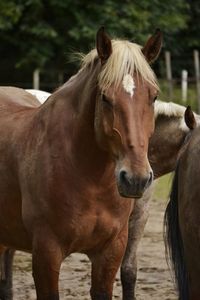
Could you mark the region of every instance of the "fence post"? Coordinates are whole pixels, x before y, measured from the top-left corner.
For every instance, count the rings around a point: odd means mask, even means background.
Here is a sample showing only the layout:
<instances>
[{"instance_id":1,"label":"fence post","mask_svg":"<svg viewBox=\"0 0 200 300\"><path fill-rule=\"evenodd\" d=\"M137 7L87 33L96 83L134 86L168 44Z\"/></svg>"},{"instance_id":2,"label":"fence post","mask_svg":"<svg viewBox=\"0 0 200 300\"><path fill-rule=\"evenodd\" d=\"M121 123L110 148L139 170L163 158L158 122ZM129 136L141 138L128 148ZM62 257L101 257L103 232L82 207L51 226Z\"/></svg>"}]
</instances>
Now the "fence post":
<instances>
[{"instance_id":1,"label":"fence post","mask_svg":"<svg viewBox=\"0 0 200 300\"><path fill-rule=\"evenodd\" d=\"M33 73L33 89L35 89L39 90L40 86L40 70L39 69L35 69Z\"/></svg>"},{"instance_id":2,"label":"fence post","mask_svg":"<svg viewBox=\"0 0 200 300\"><path fill-rule=\"evenodd\" d=\"M166 69L166 73L168 84L168 95L170 100L171 100L173 96L173 92L172 77L171 59L171 56L169 51L165 51L165 57Z\"/></svg>"},{"instance_id":3,"label":"fence post","mask_svg":"<svg viewBox=\"0 0 200 300\"><path fill-rule=\"evenodd\" d=\"M188 71L186 70L182 70L182 78L181 82L182 92L182 100L184 104L187 102L188 85Z\"/></svg>"},{"instance_id":4,"label":"fence post","mask_svg":"<svg viewBox=\"0 0 200 300\"><path fill-rule=\"evenodd\" d=\"M194 50L194 62L195 74L196 82L197 96L198 112L199 114L200 112L200 69L199 56L199 52L198 50Z\"/></svg>"}]
</instances>

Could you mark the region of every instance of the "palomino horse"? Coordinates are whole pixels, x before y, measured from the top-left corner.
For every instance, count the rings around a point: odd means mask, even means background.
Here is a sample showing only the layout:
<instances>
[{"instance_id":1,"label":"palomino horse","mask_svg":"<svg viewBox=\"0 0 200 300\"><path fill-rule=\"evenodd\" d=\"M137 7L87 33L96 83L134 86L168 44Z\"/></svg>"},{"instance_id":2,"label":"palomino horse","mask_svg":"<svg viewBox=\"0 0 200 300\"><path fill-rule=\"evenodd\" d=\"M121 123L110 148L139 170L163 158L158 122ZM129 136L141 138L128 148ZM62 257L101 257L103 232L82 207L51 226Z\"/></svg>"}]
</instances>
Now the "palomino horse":
<instances>
[{"instance_id":1,"label":"palomino horse","mask_svg":"<svg viewBox=\"0 0 200 300\"><path fill-rule=\"evenodd\" d=\"M153 175L147 156L149 139L154 129L154 103L158 90L155 76L149 65L158 56L161 46L161 34L158 30L147 42L144 48L127 41L110 40L103 27L97 33L97 48L84 57L82 67L78 73L48 98L46 102L39 107L22 104L24 94L14 88L0 88L0 158L0 243L10 248L32 252L32 260L33 274L38 300L59 300L58 282L60 267L64 258L73 252L81 252L87 254L92 263L92 282L90 294L93 300L112 300L113 283L127 244L128 226L128 219L134 204L133 198L141 197L146 188L152 183Z\"/></svg>"},{"instance_id":2,"label":"palomino horse","mask_svg":"<svg viewBox=\"0 0 200 300\"><path fill-rule=\"evenodd\" d=\"M155 179L174 170L176 165L177 157L183 142L189 130L189 127L193 120L193 116L190 118L190 111L183 106L172 103L168 103L160 101L155 101L155 131L150 141L148 154L150 163L154 172ZM149 213L149 205L153 190L152 186L145 191L143 198L137 200L129 220L129 227L128 242L122 264L121 269L121 277L123 292L123 300L131 300L136 299L135 290L137 275L137 254L138 246L143 234L145 225L147 221ZM200 117L195 114L195 118L198 125L200 124ZM185 124L184 115L186 111L186 120L191 121Z\"/></svg>"},{"instance_id":3,"label":"palomino horse","mask_svg":"<svg viewBox=\"0 0 200 300\"><path fill-rule=\"evenodd\" d=\"M199 286L200 270L199 256L200 250L200 227L199 223L200 205L200 188L199 179L200 167L199 163L200 151L200 129L196 127L190 135L188 135L183 145L177 165L172 186L170 198L165 214L165 239L167 252L170 258L172 263L178 290L180 300L200 300L200 284Z\"/></svg>"},{"instance_id":4,"label":"palomino horse","mask_svg":"<svg viewBox=\"0 0 200 300\"><path fill-rule=\"evenodd\" d=\"M152 163L153 169L158 177L167 173L175 169L175 166L178 153L185 137L188 132L188 127L185 125L183 117L184 117L185 107L172 103L167 103L159 101L155 101L155 112L156 124L154 133L150 141L149 150L149 157ZM134 209L129 220L129 231L128 242L121 269L123 292L123 299L128 299L133 300L135 296L135 285L137 270L137 261L136 257L138 244L142 236L145 224L148 216L149 206L149 202L152 193L152 189L150 186L145 192L144 196L135 203ZM2 264L1 269L3 273L3 279L0 284L0 300L2 295L7 295L4 299L8 300L12 299L9 295L12 295L12 261L13 251L8 249L2 256ZM41 93L37 92L37 97L40 97ZM159 148L166 146L164 151ZM196 115L197 122L200 118ZM37 99L36 104L38 105Z\"/></svg>"}]
</instances>

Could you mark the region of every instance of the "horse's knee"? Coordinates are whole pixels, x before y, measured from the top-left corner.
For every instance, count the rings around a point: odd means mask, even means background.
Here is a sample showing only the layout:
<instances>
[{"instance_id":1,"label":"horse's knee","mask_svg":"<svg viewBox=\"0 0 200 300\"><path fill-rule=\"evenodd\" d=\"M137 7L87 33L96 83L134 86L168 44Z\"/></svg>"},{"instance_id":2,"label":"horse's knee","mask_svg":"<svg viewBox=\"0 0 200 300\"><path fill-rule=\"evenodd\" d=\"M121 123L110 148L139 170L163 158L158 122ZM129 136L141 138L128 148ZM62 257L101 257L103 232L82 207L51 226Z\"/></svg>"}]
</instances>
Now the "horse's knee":
<instances>
[{"instance_id":1,"label":"horse's knee","mask_svg":"<svg viewBox=\"0 0 200 300\"><path fill-rule=\"evenodd\" d=\"M137 273L134 269L129 267L127 269L127 267L125 268L121 267L121 279L123 284L124 282L124 285L131 284L131 285L135 285L137 277Z\"/></svg>"}]
</instances>

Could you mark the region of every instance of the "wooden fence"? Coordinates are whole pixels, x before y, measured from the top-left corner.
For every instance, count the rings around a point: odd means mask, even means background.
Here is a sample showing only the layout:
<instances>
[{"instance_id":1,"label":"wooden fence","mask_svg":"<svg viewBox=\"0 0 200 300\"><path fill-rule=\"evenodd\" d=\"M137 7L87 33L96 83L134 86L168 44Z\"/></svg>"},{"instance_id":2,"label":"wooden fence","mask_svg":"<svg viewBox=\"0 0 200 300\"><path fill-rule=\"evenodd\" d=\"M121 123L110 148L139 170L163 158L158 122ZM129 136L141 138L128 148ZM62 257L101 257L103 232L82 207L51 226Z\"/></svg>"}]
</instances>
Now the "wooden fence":
<instances>
[{"instance_id":1,"label":"wooden fence","mask_svg":"<svg viewBox=\"0 0 200 300\"><path fill-rule=\"evenodd\" d=\"M192 84L194 92L194 96L195 100L192 100L195 105L193 105L199 114L200 112L200 68L199 55L199 51L194 50L193 54L194 68L194 77L192 78L188 76L188 70L182 70L182 74L181 74L180 78L174 78L172 70L172 62L171 53L168 51L166 51L164 56L165 58L165 66L166 74L164 80L162 79L165 83L165 95L164 100L171 101L177 101L186 105L190 101L188 92ZM40 76L42 72L41 73L39 69L35 69L33 73L33 78L32 87L35 89L45 89L44 84ZM57 77L57 82L51 83L49 84L48 89L53 89L57 86L63 83L64 74L58 73ZM178 90L182 89L180 95L178 95L178 99L174 97L177 97L175 90L178 84ZM162 100L162 95L161 98Z\"/></svg>"},{"instance_id":2,"label":"wooden fence","mask_svg":"<svg viewBox=\"0 0 200 300\"><path fill-rule=\"evenodd\" d=\"M191 83L195 84L196 94L196 106L199 114L200 112L200 66L199 51L195 50L194 50L193 54L194 66L194 71L195 77L193 78L188 78L188 71L186 70L182 70L181 79L181 91L182 91L181 95L181 99L183 104L186 104L188 99L188 87L189 83ZM169 99L173 99L173 93L174 85L177 80L177 78L173 79L172 68L172 62L171 55L169 51L165 51L165 56L166 76L166 77L168 89L168 95Z\"/></svg>"}]
</instances>

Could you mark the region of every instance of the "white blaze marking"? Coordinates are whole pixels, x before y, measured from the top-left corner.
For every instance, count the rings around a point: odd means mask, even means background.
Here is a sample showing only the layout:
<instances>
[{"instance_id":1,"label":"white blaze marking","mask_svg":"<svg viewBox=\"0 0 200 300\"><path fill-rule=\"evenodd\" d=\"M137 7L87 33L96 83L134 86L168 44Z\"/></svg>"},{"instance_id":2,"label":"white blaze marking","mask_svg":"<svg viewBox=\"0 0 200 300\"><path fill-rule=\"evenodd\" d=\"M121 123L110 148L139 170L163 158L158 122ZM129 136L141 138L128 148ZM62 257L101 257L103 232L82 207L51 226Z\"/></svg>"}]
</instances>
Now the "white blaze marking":
<instances>
[{"instance_id":1,"label":"white blaze marking","mask_svg":"<svg viewBox=\"0 0 200 300\"><path fill-rule=\"evenodd\" d=\"M128 74L124 76L122 83L123 87L127 93L129 93L131 96L132 97L134 93L135 85L133 78L130 74Z\"/></svg>"}]
</instances>

